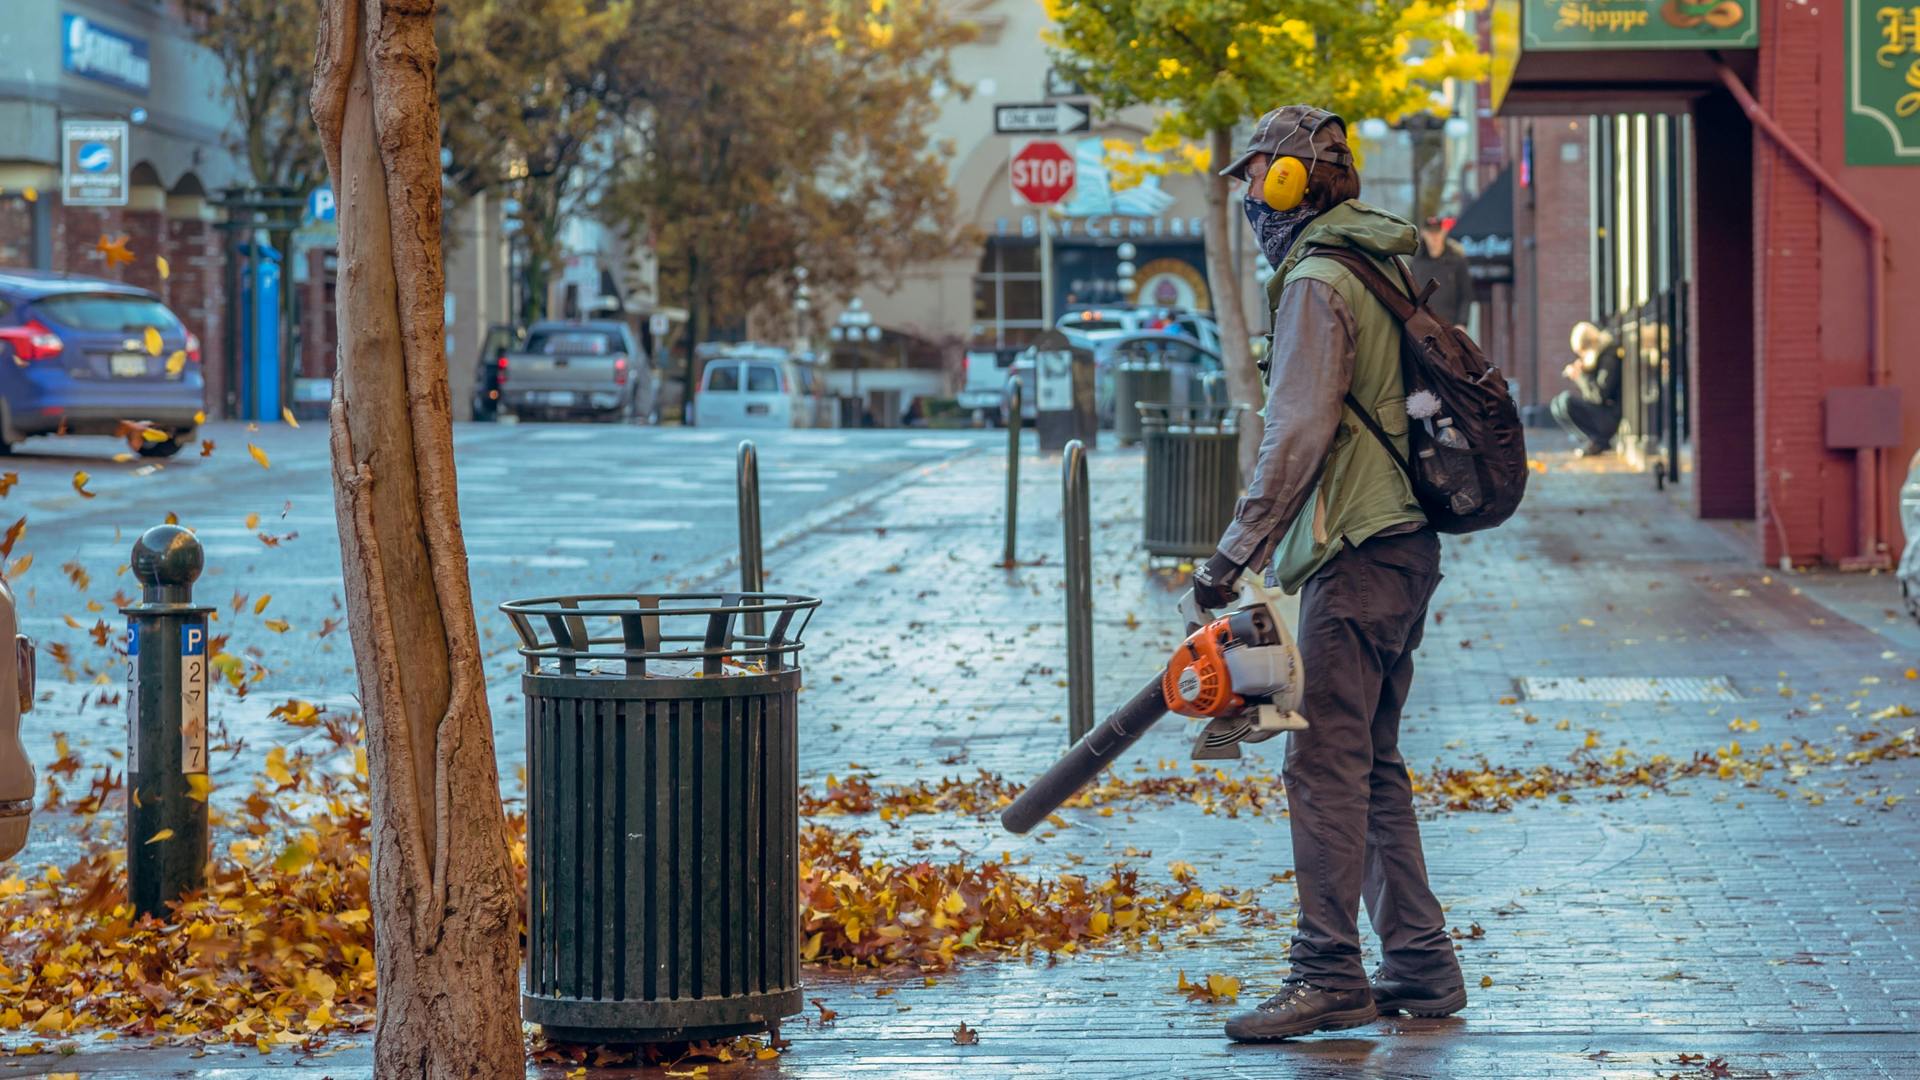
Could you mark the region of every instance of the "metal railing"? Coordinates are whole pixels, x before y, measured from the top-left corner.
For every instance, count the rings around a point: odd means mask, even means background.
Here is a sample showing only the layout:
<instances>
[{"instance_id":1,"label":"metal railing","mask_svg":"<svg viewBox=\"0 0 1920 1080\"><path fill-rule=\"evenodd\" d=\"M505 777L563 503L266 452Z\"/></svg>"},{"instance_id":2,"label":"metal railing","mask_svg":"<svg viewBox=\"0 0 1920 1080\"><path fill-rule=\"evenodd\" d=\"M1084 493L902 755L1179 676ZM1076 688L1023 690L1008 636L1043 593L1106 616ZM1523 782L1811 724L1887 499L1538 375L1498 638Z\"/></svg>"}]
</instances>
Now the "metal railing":
<instances>
[{"instance_id":1,"label":"metal railing","mask_svg":"<svg viewBox=\"0 0 1920 1080\"><path fill-rule=\"evenodd\" d=\"M1077 438L1066 445L1063 458L1063 518L1065 546L1067 676L1069 695L1068 720L1070 744L1078 741L1092 729L1094 664L1093 649L1091 539L1089 484L1085 447Z\"/></svg>"},{"instance_id":2,"label":"metal railing","mask_svg":"<svg viewBox=\"0 0 1920 1080\"><path fill-rule=\"evenodd\" d=\"M737 520L741 589L747 593L760 593L764 588L763 542L758 460L756 447L751 440L743 440L738 446L737 479ZM750 612L743 617L746 634L758 636L764 634L764 619L760 612Z\"/></svg>"},{"instance_id":3,"label":"metal railing","mask_svg":"<svg viewBox=\"0 0 1920 1080\"><path fill-rule=\"evenodd\" d=\"M1006 423L1008 434L1007 482L1005 516L1005 539L1002 566L1010 569L1017 564L1016 549L1018 488L1023 410L1023 388L1018 376L1009 377L1006 386Z\"/></svg>"}]
</instances>

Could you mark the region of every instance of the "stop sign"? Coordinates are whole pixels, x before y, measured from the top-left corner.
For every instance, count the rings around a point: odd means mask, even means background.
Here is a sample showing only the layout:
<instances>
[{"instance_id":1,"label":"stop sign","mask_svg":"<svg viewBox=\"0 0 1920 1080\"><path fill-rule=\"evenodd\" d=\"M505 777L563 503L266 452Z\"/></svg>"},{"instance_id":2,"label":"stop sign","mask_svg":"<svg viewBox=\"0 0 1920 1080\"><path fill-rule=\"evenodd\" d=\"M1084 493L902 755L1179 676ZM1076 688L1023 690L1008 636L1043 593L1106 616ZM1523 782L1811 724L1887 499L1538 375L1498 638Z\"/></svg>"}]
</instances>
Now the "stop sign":
<instances>
[{"instance_id":1,"label":"stop sign","mask_svg":"<svg viewBox=\"0 0 1920 1080\"><path fill-rule=\"evenodd\" d=\"M1010 168L1011 185L1018 199L1032 205L1049 205L1060 201L1074 186L1076 169L1073 156L1060 143L1049 141L1033 141L1022 146L1014 154Z\"/></svg>"}]
</instances>

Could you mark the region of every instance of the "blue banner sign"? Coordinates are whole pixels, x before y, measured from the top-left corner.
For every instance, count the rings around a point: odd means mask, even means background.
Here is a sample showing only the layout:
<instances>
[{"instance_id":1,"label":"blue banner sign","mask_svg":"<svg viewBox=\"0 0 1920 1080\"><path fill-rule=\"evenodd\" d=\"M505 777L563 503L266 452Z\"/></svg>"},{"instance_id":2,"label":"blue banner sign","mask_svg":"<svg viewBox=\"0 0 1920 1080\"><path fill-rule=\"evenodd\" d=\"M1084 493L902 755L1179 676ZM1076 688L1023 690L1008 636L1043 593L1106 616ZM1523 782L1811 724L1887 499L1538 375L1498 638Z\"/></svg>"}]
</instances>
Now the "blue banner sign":
<instances>
[{"instance_id":1,"label":"blue banner sign","mask_svg":"<svg viewBox=\"0 0 1920 1080\"><path fill-rule=\"evenodd\" d=\"M103 26L77 14L63 13L61 28L61 55L63 68L72 74L107 84L131 93L146 95L152 83L148 41Z\"/></svg>"}]
</instances>

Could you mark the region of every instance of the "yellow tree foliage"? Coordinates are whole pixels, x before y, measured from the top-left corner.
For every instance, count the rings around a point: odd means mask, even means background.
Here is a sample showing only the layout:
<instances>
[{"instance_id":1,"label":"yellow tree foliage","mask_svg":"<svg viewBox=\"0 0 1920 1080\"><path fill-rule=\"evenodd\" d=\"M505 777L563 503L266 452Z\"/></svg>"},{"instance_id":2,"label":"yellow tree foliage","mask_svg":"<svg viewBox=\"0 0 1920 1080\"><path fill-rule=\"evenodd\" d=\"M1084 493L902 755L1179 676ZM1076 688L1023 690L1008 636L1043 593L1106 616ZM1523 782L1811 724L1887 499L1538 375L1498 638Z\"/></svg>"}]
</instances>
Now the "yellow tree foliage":
<instances>
[{"instance_id":1,"label":"yellow tree foliage","mask_svg":"<svg viewBox=\"0 0 1920 1080\"><path fill-rule=\"evenodd\" d=\"M1108 148L1117 181L1124 183L1146 172L1201 171L1207 178L1208 214L1205 218L1209 282L1220 322L1228 377L1236 400L1258 408L1263 391L1253 364L1241 284L1228 254L1229 229L1239 227L1228 207L1228 184L1209 168L1235 152L1234 129L1280 104L1305 103L1332 110L1354 123L1369 117L1395 122L1415 113L1445 114L1447 101L1440 91L1447 79L1479 79L1486 69L1461 16L1485 7L1483 0L1186 0L1042 0L1054 25L1045 35L1064 73L1110 108L1145 105L1162 109L1157 125L1141 146L1159 157L1142 157L1124 145ZM1244 425L1242 465L1250 470L1259 440L1258 425Z\"/></svg>"}]
</instances>

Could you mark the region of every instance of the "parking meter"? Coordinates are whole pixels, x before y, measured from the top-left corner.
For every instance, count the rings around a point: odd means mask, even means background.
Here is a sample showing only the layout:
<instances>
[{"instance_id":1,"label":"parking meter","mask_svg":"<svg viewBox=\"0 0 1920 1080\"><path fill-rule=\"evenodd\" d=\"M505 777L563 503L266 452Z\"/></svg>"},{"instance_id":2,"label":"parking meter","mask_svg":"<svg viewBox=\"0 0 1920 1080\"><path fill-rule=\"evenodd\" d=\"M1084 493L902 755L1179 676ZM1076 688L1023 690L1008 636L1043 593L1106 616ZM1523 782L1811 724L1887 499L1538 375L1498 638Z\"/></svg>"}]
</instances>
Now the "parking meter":
<instances>
[{"instance_id":1,"label":"parking meter","mask_svg":"<svg viewBox=\"0 0 1920 1080\"><path fill-rule=\"evenodd\" d=\"M1077 438L1089 451L1097 446L1098 428L1095 360L1090 350L1075 345L1063 334L1052 330L1034 343L1036 426L1041 451L1060 451Z\"/></svg>"},{"instance_id":2,"label":"parking meter","mask_svg":"<svg viewBox=\"0 0 1920 1080\"><path fill-rule=\"evenodd\" d=\"M7 641L13 645L11 658L0 652L0 861L16 855L26 844L35 792L35 774L20 738L21 716L30 710L35 692L35 661L33 641L19 634L14 596L4 579L0 579L0 650Z\"/></svg>"}]
</instances>

